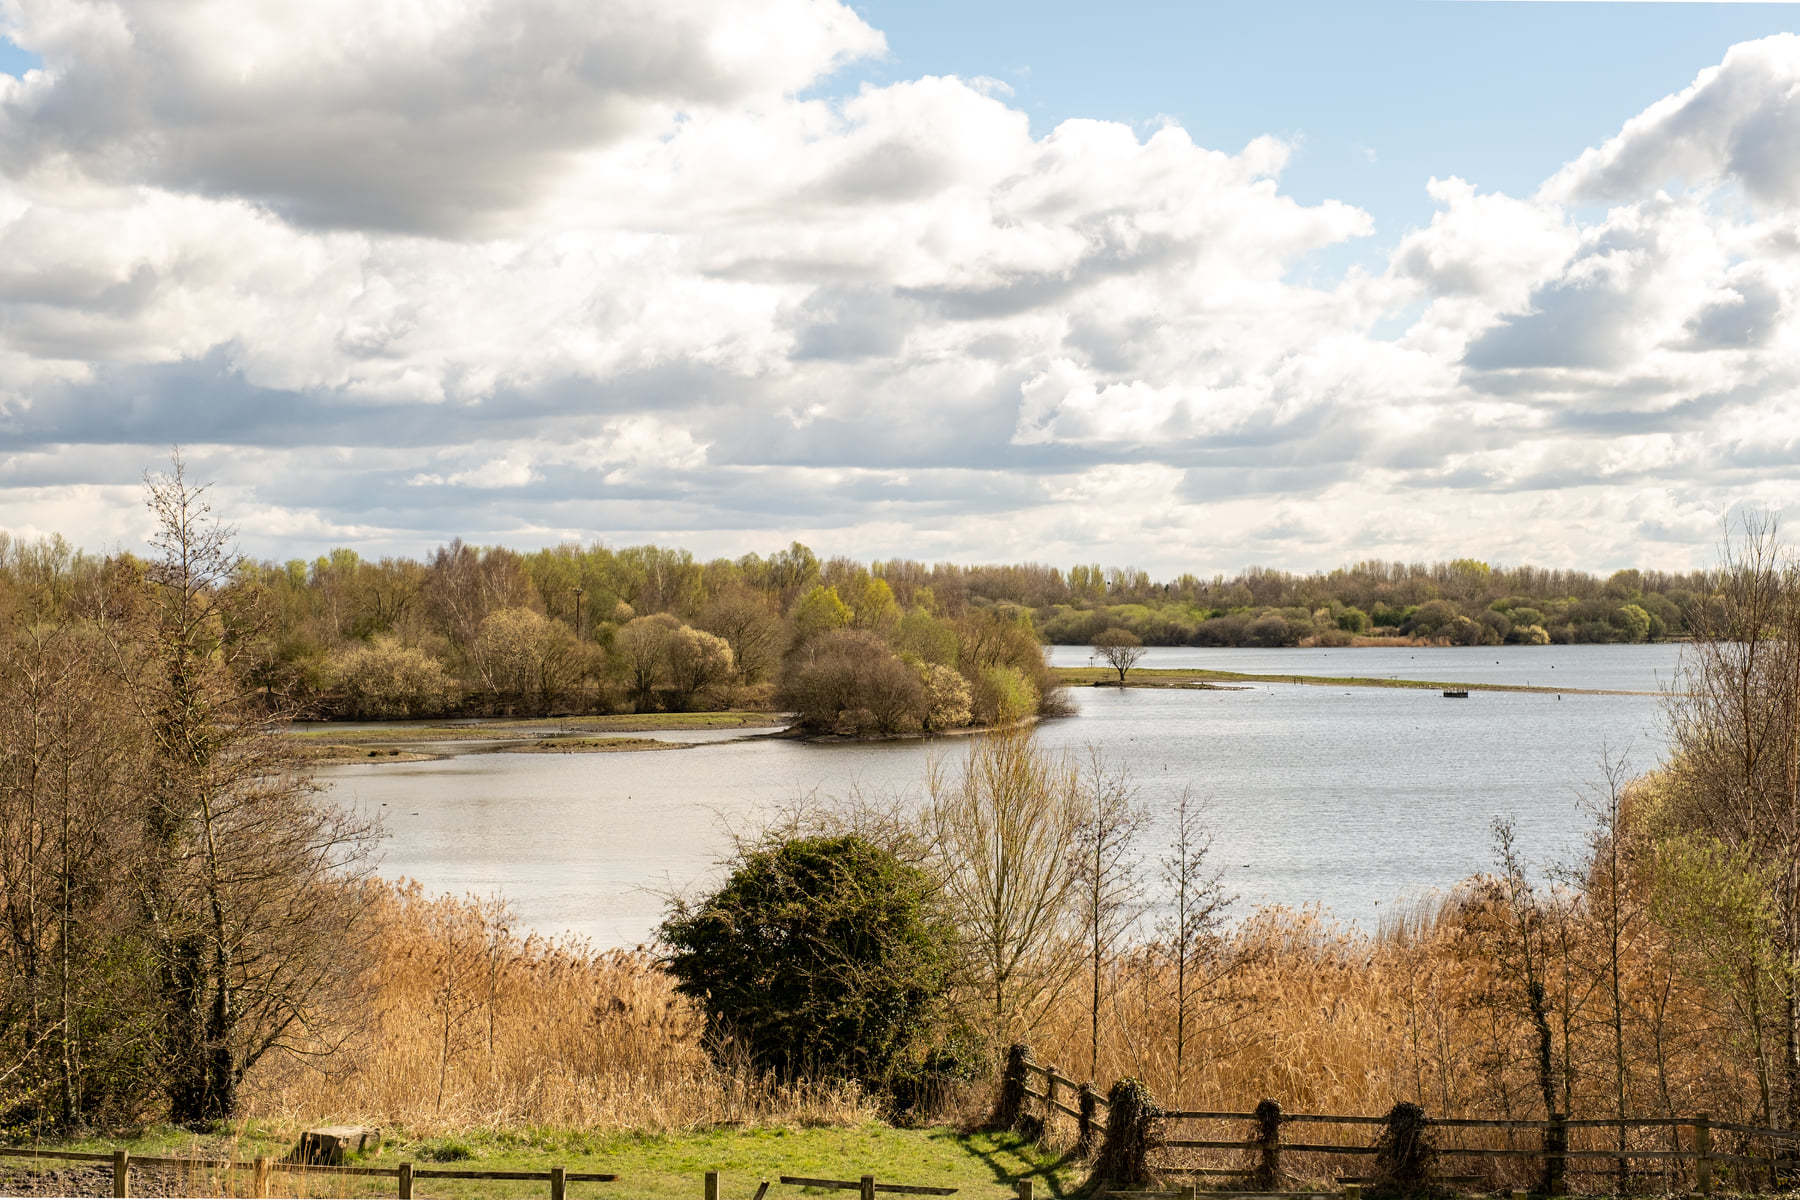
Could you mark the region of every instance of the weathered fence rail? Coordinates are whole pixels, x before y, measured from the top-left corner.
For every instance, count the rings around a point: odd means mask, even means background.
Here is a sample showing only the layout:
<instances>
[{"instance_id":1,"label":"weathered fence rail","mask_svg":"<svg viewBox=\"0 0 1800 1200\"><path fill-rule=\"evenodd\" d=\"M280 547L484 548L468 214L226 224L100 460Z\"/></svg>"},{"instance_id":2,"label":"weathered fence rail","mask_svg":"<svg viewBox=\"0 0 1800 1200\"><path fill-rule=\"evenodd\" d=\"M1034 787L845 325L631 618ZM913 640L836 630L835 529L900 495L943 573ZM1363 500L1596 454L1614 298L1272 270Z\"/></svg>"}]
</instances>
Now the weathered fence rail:
<instances>
[{"instance_id":1,"label":"weathered fence rail","mask_svg":"<svg viewBox=\"0 0 1800 1200\"><path fill-rule=\"evenodd\" d=\"M16 1147L0 1149L0 1158L82 1162L110 1162L112 1166L112 1197L129 1197L130 1172L133 1166L167 1168L195 1172L250 1173L253 1181L253 1196L267 1197L271 1175L276 1172L304 1175L387 1178L395 1180L398 1200L412 1200L415 1179L545 1182L552 1200L566 1200L567 1184L613 1182L618 1178L613 1173L573 1172L559 1166L542 1171L493 1170L420 1167L406 1161L390 1167L321 1164L262 1156L249 1160L186 1158L134 1155L122 1149L103 1153Z\"/></svg>"},{"instance_id":2,"label":"weathered fence rail","mask_svg":"<svg viewBox=\"0 0 1800 1200\"><path fill-rule=\"evenodd\" d=\"M1712 1119L1710 1115L1572 1119L1556 1113L1548 1119L1434 1118L1412 1105L1398 1105L1387 1115L1282 1112L1274 1101L1264 1100L1253 1111L1163 1110L1148 1102L1134 1118L1143 1126L1130 1136L1098 1123L1097 1090L1032 1059L1026 1047L1016 1046L1009 1058L997 1121L1048 1138L1058 1114L1076 1119L1078 1149L1089 1154L1096 1131L1106 1134L1108 1147L1137 1146L1138 1160L1120 1169L1116 1156L1096 1159L1095 1183L1124 1195L1143 1190L1145 1179L1185 1176L1244 1179L1254 1194L1276 1196L1290 1179L1285 1155L1310 1156L1309 1178L1329 1175L1342 1185L1391 1180L1396 1172L1428 1173L1438 1182L1496 1182L1505 1162L1535 1165L1536 1191L1562 1194L1567 1175L1607 1175L1622 1180L1649 1177L1711 1195L1718 1169L1734 1169L1738 1181L1774 1185L1800 1180L1800 1132ZM1206 1122L1248 1125L1244 1134L1210 1136L1192 1126ZM1380 1127L1373 1138L1331 1134L1329 1126ZM1486 1167L1487 1175L1448 1175L1437 1160L1454 1161L1463 1170ZM1284 1140L1288 1125L1320 1130L1304 1140ZM1372 1159L1375 1174L1344 1175L1337 1171ZM1085 1098L1080 1110L1058 1099L1065 1088ZM1592 1134L1615 1134L1616 1144L1603 1144ZM1042 1112L1030 1112L1030 1099L1042 1105ZM1438 1144L1439 1137L1456 1138L1455 1144Z\"/></svg>"},{"instance_id":3,"label":"weathered fence rail","mask_svg":"<svg viewBox=\"0 0 1800 1200\"><path fill-rule=\"evenodd\" d=\"M559 1165L539 1171L421 1167L405 1161L392 1167L317 1164L263 1157L248 1160L134 1156L121 1149L104 1153L16 1147L0 1149L0 1158L112 1164L112 1197L128 1197L132 1167L159 1167L195 1172L248 1173L252 1176L252 1197L268 1197L271 1174L277 1171L300 1174L394 1179L399 1200L413 1200L413 1181L424 1179L474 1181L541 1182L547 1184L551 1200L565 1200L568 1184L617 1182L615 1173L571 1171ZM958 1188L881 1182L867 1174L854 1181L783 1175L781 1184L807 1188L858 1191L862 1200L871 1200L879 1193L910 1196L953 1196ZM720 1200L720 1172L710 1170L703 1175L703 1200ZM763 1180L753 1200L764 1200L771 1183ZM1020 1187L1017 1194L1031 1200L1029 1185Z\"/></svg>"}]
</instances>

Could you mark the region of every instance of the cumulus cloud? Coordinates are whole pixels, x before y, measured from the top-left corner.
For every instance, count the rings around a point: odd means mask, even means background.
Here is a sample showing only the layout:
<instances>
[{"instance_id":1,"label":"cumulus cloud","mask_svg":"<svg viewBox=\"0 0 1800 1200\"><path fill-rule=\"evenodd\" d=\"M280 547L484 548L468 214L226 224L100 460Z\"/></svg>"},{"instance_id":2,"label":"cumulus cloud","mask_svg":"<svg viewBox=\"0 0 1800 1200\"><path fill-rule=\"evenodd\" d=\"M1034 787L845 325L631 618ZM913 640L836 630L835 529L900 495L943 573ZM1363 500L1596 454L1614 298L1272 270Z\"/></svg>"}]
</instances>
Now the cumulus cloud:
<instances>
[{"instance_id":1,"label":"cumulus cloud","mask_svg":"<svg viewBox=\"0 0 1800 1200\"><path fill-rule=\"evenodd\" d=\"M435 541L665 540L732 555L799 537L850 554L1130 560L1167 571L1459 554L1601 566L1637 557L1644 539L1702 557L1720 512L1747 497L1779 507L1800 501L1792 466L1800 430L1800 192L1795 185L1796 38L1746 44L1526 196L1482 192L1457 177L1422 182L1438 209L1425 228L1377 230L1370 215L1342 201L1300 202L1281 189L1290 146L1269 136L1227 149L1201 146L1182 127L1073 120L1039 133L994 80L927 76L822 99L813 87L846 61L882 53L882 36L836 0L699 0L593 8L557 0L328 0L304 7L257 0L7 0L0 28L45 65L0 85L0 527L109 542L139 529L132 482L171 440L186 443L259 553L315 552L323 540L413 554ZM1318 282L1316 255L1379 233L1393 249L1384 269Z\"/></svg>"},{"instance_id":2,"label":"cumulus cloud","mask_svg":"<svg viewBox=\"0 0 1800 1200\"><path fill-rule=\"evenodd\" d=\"M845 61L882 51L882 37L836 0L622 0L598 6L567 0L434 0L403 4L393 0L184 0L150 5L111 0L15 0L5 34L42 59L44 67L0 86L0 161L9 173L80 171L100 179L253 200L303 225L443 234L495 228L499 217L528 211L575 154L635 135L657 134L687 111L773 103Z\"/></svg>"},{"instance_id":3,"label":"cumulus cloud","mask_svg":"<svg viewBox=\"0 0 1800 1200\"><path fill-rule=\"evenodd\" d=\"M1785 34L1733 47L1718 66L1704 70L1689 88L1663 99L1627 122L1617 136L1583 153L1544 185L1544 195L1556 201L1628 202L1673 182L1698 187L1730 180L1760 202L1785 208L1800 203L1800 161L1793 148L1800 143L1800 36Z\"/></svg>"}]
</instances>

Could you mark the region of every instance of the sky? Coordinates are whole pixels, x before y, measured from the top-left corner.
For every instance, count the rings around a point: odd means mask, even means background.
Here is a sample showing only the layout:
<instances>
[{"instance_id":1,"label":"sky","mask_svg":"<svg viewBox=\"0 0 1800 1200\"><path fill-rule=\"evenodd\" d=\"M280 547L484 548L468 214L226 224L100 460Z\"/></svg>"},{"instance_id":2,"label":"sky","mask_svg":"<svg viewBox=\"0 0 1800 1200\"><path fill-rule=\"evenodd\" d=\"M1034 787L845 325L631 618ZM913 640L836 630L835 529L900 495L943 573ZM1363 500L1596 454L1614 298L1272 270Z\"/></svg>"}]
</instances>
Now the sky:
<instances>
[{"instance_id":1,"label":"sky","mask_svg":"<svg viewBox=\"0 0 1800 1200\"><path fill-rule=\"evenodd\" d=\"M792 0L0 0L0 530L25 539L59 533L91 550L139 549L148 527L141 482L178 445L252 555L419 554L451 538L525 548L571 541L683 545L704 557L769 551L798 538L826 555L1129 565L1161 575L1459 557L1591 569L1706 565L1730 513L1748 506L1800 516L1800 37L1800 4L1401 2L1234 5Z\"/></svg>"}]
</instances>

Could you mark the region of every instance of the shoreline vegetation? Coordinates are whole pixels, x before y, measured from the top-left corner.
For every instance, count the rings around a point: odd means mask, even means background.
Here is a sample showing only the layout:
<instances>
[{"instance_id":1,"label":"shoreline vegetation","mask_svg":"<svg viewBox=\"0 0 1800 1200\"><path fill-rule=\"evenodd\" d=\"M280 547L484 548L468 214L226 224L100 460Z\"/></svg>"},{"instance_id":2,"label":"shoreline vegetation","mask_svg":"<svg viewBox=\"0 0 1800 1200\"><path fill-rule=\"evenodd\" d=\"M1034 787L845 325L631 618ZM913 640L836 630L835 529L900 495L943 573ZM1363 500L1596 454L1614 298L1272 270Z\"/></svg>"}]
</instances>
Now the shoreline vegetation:
<instances>
[{"instance_id":1,"label":"shoreline vegetation","mask_svg":"<svg viewBox=\"0 0 1800 1200\"><path fill-rule=\"evenodd\" d=\"M569 544L527 552L456 541L420 558L365 559L348 548L277 564L234 557L222 567L217 602L249 635L232 639L231 677L267 716L345 721L517 719L563 714L644 717L735 711L790 714L803 735L872 740L1009 727L1069 712L1061 676L1043 663L1043 644L1260 648L1656 642L1689 636L1709 591L1704 574L1625 570L1603 577L1574 571L1494 567L1470 558L1432 565L1368 562L1308 576L1253 567L1234 576L1154 578L1136 568L1029 564L974 565L823 558L799 542L771 554L702 561L683 549ZM0 610L28 623L93 620L124 581L151 567L135 555L88 556L56 538L25 542L0 537ZM407 743L374 755L355 738L306 749L312 763L416 760L439 751ZM1279 680L1193 677L1161 686L1238 686ZM643 747L587 741L553 747L568 752L613 752Z\"/></svg>"},{"instance_id":2,"label":"shoreline vegetation","mask_svg":"<svg viewBox=\"0 0 1800 1200\"><path fill-rule=\"evenodd\" d=\"M1271 683L1327 687L1405 689L1585 695L1662 695L1658 692L1620 689L1600 689L1484 682L1434 681L1362 676L1328 676L1255 672L1239 672L1198 668L1132 668L1122 683L1113 669L1102 667L1063 667L1054 669L1059 681L1066 686L1075 686L1202 690L1240 690L1249 685Z\"/></svg>"},{"instance_id":3,"label":"shoreline vegetation","mask_svg":"<svg viewBox=\"0 0 1800 1200\"><path fill-rule=\"evenodd\" d=\"M689 730L779 731L789 724L785 714L736 710L722 712L571 716L517 719L475 719L450 723L395 722L390 724L311 722L283 729L282 735L306 767L430 761L467 753L596 753L647 752L688 749L696 744L632 736L637 733Z\"/></svg>"},{"instance_id":4,"label":"shoreline vegetation","mask_svg":"<svg viewBox=\"0 0 1800 1200\"><path fill-rule=\"evenodd\" d=\"M308 722L283 731L307 767L429 761L464 753L620 753L688 749L709 743L686 743L625 736L634 733L680 730L744 729L747 736L789 736L797 740L824 743L970 735L994 732L991 727L880 736L805 731L796 724L792 713L735 710L720 712L636 714L479 719L429 723ZM1261 684L1325 687L1611 696L1661 695L1650 691L1359 676L1328 676L1265 672L1239 672L1202 668L1132 668L1122 683L1113 669L1102 667L1053 667L1050 673L1064 687L1239 691Z\"/></svg>"}]
</instances>

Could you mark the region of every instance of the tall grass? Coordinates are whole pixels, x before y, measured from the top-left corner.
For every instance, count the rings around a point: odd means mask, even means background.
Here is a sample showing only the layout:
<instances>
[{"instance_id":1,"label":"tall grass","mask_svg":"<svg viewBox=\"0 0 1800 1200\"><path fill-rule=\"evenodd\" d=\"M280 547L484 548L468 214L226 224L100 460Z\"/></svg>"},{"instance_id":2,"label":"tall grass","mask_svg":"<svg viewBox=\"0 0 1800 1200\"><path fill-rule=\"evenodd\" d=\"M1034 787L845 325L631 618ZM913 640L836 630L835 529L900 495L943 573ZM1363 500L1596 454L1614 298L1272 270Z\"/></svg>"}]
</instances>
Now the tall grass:
<instances>
[{"instance_id":1,"label":"tall grass","mask_svg":"<svg viewBox=\"0 0 1800 1200\"><path fill-rule=\"evenodd\" d=\"M250 1080L249 1115L290 1127L323 1120L370 1121L428 1137L494 1127L674 1131L741 1122L839 1123L871 1119L879 1106L849 1084L778 1084L743 1063L719 1065L705 1052L702 1017L647 955L515 933L497 903L427 897L416 887L378 885L367 967L368 1003L352 1036L329 1058L272 1061ZM1176 1072L1174 970L1157 946L1137 946L1111 965L1103 1002L1097 1083L1137 1076L1166 1107L1246 1112L1267 1096L1292 1111L1375 1115L1406 1099L1439 1116L1543 1117L1530 1029L1510 999L1512 983L1479 941L1480 910L1465 893L1404 913L1373 935L1338 925L1320 910L1267 909L1255 913L1209 950L1232 968L1191 1002L1183 1069ZM1648 933L1635 943L1626 966L1629 1109L1635 1117L1710 1112L1725 1120L1759 1121L1753 1067L1733 1043L1727 1004L1688 975ZM1571 1115L1611 1115L1616 1078L1606 1051L1608 1010L1576 923L1549 967L1559 1101ZM1060 1064L1071 1079L1087 1076L1088 998L1076 988L1053 1004L1023 1033L1040 1061Z\"/></svg>"},{"instance_id":2,"label":"tall grass","mask_svg":"<svg viewBox=\"0 0 1800 1200\"><path fill-rule=\"evenodd\" d=\"M1322 910L1263 909L1212 950L1235 960L1235 970L1200 997L1190 1021L1184 1071L1175 1075L1174 970L1156 946L1140 946L1114 963L1103 1009L1098 1083L1137 1076L1166 1107L1246 1112L1267 1096L1291 1111L1377 1115L1403 1099L1441 1116L1542 1119L1529 1027L1511 998L1514 986L1476 938L1477 907L1459 893L1407 912L1372 935L1336 924ZM1689 1115L1702 1110L1746 1121L1758 1118L1751 1065L1730 1053L1722 999L1673 967L1647 933L1634 946L1626 965L1627 1085L1632 1116ZM1580 929L1571 924L1567 942L1548 965L1557 1093L1571 1115L1611 1115L1614 1074L1604 1044L1610 1010ZM1070 1076L1086 1075L1089 1012L1086 996L1067 995L1027 1035L1039 1061L1059 1063Z\"/></svg>"},{"instance_id":3,"label":"tall grass","mask_svg":"<svg viewBox=\"0 0 1800 1200\"><path fill-rule=\"evenodd\" d=\"M548 1126L569 1129L679 1130L736 1122L834 1123L866 1119L875 1110L852 1084L779 1084L742 1065L716 1065L705 1052L701 1017L664 972L640 952L596 951L582 942L518 934L499 902L427 896L416 886L375 885L364 1009L346 1041L330 1057L273 1061L250 1081L249 1116L293 1126L330 1119L400 1125L416 1136L434 1136L477 1128Z\"/></svg>"}]
</instances>

